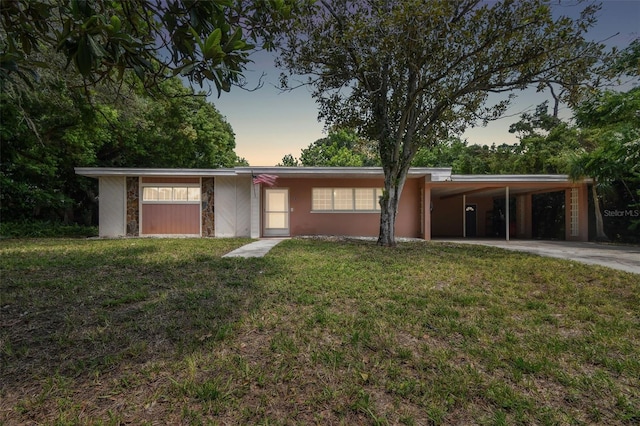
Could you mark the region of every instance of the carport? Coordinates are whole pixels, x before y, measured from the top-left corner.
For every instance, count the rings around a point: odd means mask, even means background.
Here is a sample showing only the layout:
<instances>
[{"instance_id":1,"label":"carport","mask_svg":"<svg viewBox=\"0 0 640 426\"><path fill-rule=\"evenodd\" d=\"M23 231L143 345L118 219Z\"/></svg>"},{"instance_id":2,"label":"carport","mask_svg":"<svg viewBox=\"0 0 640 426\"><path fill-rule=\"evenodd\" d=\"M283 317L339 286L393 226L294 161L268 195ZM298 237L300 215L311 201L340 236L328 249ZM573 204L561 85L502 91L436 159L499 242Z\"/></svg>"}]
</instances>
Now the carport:
<instances>
[{"instance_id":1,"label":"carport","mask_svg":"<svg viewBox=\"0 0 640 426\"><path fill-rule=\"evenodd\" d=\"M431 217L430 223L431 237L436 238L460 237L467 238L502 238L508 241L513 238L529 239L533 238L533 197L538 194L562 192L561 201L564 212L564 239L568 241L588 241L588 207L587 188L588 180L573 181L564 175L451 175L450 180L439 182L425 182L425 194L431 201Z\"/></svg>"}]
</instances>

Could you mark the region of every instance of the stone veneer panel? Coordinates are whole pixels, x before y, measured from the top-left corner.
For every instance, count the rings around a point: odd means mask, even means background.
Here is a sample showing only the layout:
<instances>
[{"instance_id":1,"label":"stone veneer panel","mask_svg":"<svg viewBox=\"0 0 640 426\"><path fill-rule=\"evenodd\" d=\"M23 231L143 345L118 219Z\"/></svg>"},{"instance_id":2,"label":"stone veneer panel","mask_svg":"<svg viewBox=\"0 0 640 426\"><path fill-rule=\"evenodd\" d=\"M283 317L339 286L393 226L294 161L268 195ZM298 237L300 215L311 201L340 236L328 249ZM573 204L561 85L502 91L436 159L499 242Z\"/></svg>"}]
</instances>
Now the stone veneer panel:
<instances>
[{"instance_id":1,"label":"stone veneer panel","mask_svg":"<svg viewBox=\"0 0 640 426\"><path fill-rule=\"evenodd\" d=\"M127 226L126 224L127 232L127 236L139 236L139 177L126 177L127 195Z\"/></svg>"},{"instance_id":2,"label":"stone veneer panel","mask_svg":"<svg viewBox=\"0 0 640 426\"><path fill-rule=\"evenodd\" d=\"M214 208L214 178L202 178L202 237L215 237Z\"/></svg>"}]
</instances>

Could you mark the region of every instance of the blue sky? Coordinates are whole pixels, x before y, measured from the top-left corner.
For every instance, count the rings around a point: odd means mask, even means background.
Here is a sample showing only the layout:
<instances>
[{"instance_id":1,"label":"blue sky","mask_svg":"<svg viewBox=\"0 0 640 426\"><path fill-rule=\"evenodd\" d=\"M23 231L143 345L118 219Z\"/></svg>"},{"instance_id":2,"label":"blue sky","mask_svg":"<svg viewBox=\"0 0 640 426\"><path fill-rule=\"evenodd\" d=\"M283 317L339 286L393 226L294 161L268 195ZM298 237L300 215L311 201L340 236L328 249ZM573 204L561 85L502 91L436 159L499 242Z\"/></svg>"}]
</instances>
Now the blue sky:
<instances>
[{"instance_id":1,"label":"blue sky","mask_svg":"<svg viewBox=\"0 0 640 426\"><path fill-rule=\"evenodd\" d=\"M276 88L280 71L273 67L273 56L263 53L257 53L252 56L253 61L246 75L250 87L255 85L264 72L264 86L260 89L250 92L235 88L229 93L223 93L219 99L214 94L210 100L231 125L236 135L236 153L247 160L251 166L272 166L280 162L283 156L290 153L298 158L301 150L318 139L324 137L323 124L317 121L317 107L308 90L303 87L290 92L281 92ZM625 47L634 39L640 37L640 0L603 0L597 26L592 29L588 35L595 40L607 40L607 45ZM486 144L516 143L516 137L508 132L509 125L519 120L521 112L530 111L550 96L529 91L520 94L504 118L488 124L486 127L477 127L467 130L463 136L469 143ZM560 3L559 8L574 4L576 1L554 0L554 4ZM567 7L567 12L578 9ZM565 115L570 113L564 110Z\"/></svg>"}]
</instances>

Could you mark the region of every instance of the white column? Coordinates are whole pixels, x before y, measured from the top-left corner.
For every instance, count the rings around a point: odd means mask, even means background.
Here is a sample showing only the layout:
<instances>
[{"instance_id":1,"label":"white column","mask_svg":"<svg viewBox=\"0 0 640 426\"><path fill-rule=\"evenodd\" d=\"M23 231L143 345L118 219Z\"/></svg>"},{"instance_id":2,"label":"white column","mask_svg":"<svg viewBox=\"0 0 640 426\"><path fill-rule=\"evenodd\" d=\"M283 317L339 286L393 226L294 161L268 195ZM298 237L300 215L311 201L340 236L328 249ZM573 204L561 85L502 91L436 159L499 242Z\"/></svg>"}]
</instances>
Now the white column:
<instances>
[{"instance_id":1,"label":"white column","mask_svg":"<svg viewBox=\"0 0 640 426\"><path fill-rule=\"evenodd\" d=\"M251 205L251 215L250 234L251 238L260 238L261 234L261 193L262 189L260 184L252 184Z\"/></svg>"}]
</instances>

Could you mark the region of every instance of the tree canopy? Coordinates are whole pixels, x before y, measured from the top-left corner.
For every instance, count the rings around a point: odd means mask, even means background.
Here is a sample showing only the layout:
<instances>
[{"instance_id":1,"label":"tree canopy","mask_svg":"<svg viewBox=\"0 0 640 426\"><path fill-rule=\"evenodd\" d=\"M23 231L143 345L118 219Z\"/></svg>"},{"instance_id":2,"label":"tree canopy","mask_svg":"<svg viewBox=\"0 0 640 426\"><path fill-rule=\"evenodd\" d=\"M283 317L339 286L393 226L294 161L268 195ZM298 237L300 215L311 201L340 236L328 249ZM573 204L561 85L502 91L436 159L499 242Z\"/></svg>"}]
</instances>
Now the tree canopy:
<instances>
[{"instance_id":1,"label":"tree canopy","mask_svg":"<svg viewBox=\"0 0 640 426\"><path fill-rule=\"evenodd\" d=\"M158 85L155 96L143 89L135 77L127 75L117 93L113 93L113 87L97 84L89 94L75 86L79 77L50 68L42 72L37 90L21 87L21 82L7 84L0 96L0 139L0 160L1 212L3 221L50 220L90 224L96 206L97 182L75 175L73 167L167 167L202 168L231 167L242 162L234 153L235 143L233 130L212 104L208 103L203 94L196 95L177 78L166 80ZM53 64L58 55L49 58Z\"/></svg>"},{"instance_id":2,"label":"tree canopy","mask_svg":"<svg viewBox=\"0 0 640 426\"><path fill-rule=\"evenodd\" d=\"M259 44L261 48L272 48L278 22L289 17L296 3L288 0L253 1L249 0L51 0L3 0L0 4L0 19L2 24L0 34L0 78L3 82L16 76L27 82L37 79L40 70L49 66L39 54L43 50L53 50L65 56L67 64L83 77L83 83L92 85L99 81L122 81L125 70L133 70L147 86L154 85L170 76L182 75L201 85L206 81L213 82L218 91L228 91L233 84L242 84L242 73L250 60L249 53Z\"/></svg>"},{"instance_id":3,"label":"tree canopy","mask_svg":"<svg viewBox=\"0 0 640 426\"><path fill-rule=\"evenodd\" d=\"M327 137L323 138L317 140L301 151L299 160L289 154L283 157L281 165L288 166L318 166L341 167L366 167L379 165L375 150L375 144L357 135L356 132L350 129L344 129L334 128L329 131Z\"/></svg>"},{"instance_id":4,"label":"tree canopy","mask_svg":"<svg viewBox=\"0 0 640 426\"><path fill-rule=\"evenodd\" d=\"M474 123L499 117L505 110L510 98L494 105L486 104L489 94L523 89L533 84L542 87L555 83L567 88L566 99L575 99L583 82L590 78L603 50L603 46L584 40L585 33L596 21L597 6L587 5L576 20L566 16L554 17L548 2L543 0L486 2L478 0L436 0L425 2L418 0L375 0L357 1L318 1L287 26L287 42L279 63L294 74L307 75L320 109L320 116L330 124L354 128L364 137L376 141L385 177L385 190L381 202L380 245L395 245L394 228L399 198L411 163L420 148L440 141Z\"/></svg>"},{"instance_id":5,"label":"tree canopy","mask_svg":"<svg viewBox=\"0 0 640 426\"><path fill-rule=\"evenodd\" d=\"M581 170L583 175L605 180L617 180L628 182L630 187L640 189L640 86L626 92L604 91L578 107L576 111L576 121L578 126L583 129L582 136L584 140L582 154L578 159L577 164Z\"/></svg>"},{"instance_id":6,"label":"tree canopy","mask_svg":"<svg viewBox=\"0 0 640 426\"><path fill-rule=\"evenodd\" d=\"M242 81L242 72L250 60L249 53L257 48L272 48L274 25L292 11L288 0L263 1L133 0L3 0L0 4L0 112L3 118L0 124L1 147L0 178L3 220L44 219L91 223L97 195L95 181L77 177L72 169L77 166L136 167L229 167L245 162L234 154L235 142L231 127L202 93L197 94L183 85L182 78L201 84L211 80L219 93Z\"/></svg>"}]
</instances>

